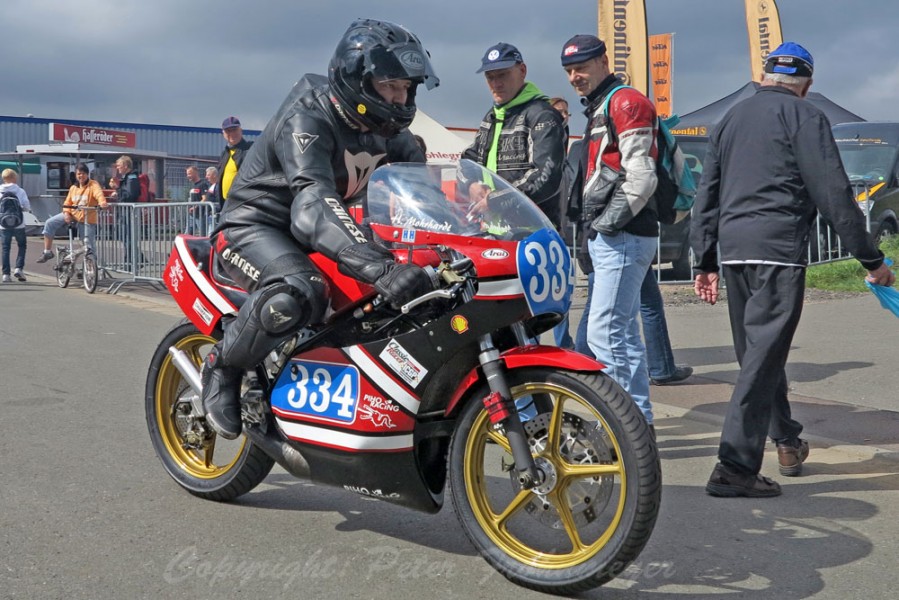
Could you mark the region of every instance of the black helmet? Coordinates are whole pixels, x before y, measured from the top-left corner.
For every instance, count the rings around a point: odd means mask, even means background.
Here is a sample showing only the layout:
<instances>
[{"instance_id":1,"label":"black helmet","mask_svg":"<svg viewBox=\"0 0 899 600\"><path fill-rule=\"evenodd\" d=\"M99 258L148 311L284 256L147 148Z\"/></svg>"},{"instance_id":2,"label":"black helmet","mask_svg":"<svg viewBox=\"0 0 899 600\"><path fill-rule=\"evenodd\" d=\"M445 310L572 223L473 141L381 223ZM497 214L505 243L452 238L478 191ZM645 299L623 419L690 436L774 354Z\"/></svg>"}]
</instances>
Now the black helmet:
<instances>
[{"instance_id":1,"label":"black helmet","mask_svg":"<svg viewBox=\"0 0 899 600\"><path fill-rule=\"evenodd\" d=\"M352 23L338 44L329 66L329 77L330 89L348 117L376 133L383 136L392 136L412 123L416 112L415 97L418 84L424 83L429 90L439 85L439 80L434 73L427 53L416 36L401 26L387 22L361 18ZM372 85L372 79L381 80L405 79L411 81L405 106L386 102Z\"/></svg>"}]
</instances>

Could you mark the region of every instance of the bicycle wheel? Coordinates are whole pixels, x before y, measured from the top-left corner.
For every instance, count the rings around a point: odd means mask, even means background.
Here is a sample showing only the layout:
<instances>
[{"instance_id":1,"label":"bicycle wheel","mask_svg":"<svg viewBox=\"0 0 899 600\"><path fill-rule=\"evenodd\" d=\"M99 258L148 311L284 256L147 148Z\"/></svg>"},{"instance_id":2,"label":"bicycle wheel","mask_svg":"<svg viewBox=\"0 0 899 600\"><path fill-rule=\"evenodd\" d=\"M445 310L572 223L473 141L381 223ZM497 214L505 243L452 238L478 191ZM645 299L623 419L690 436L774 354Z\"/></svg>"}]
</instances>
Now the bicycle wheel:
<instances>
[{"instance_id":1,"label":"bicycle wheel","mask_svg":"<svg viewBox=\"0 0 899 600\"><path fill-rule=\"evenodd\" d=\"M67 259L67 250L59 249L57 253L56 274L58 284L60 288L66 288L68 285L72 275L71 261Z\"/></svg>"},{"instance_id":2,"label":"bicycle wheel","mask_svg":"<svg viewBox=\"0 0 899 600\"><path fill-rule=\"evenodd\" d=\"M98 282L98 270L95 256L92 252L88 252L84 255L83 264L83 284L85 289L89 294L93 294L96 290Z\"/></svg>"}]
</instances>

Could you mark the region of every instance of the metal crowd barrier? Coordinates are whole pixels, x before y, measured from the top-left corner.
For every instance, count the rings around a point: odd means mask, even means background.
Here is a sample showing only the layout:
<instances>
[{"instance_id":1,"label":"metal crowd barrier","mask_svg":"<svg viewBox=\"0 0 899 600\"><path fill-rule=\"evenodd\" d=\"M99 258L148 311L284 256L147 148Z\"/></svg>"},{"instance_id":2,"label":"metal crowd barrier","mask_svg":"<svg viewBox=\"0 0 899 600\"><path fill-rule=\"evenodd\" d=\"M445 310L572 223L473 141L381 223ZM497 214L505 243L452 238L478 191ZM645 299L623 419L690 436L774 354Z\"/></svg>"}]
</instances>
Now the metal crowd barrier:
<instances>
[{"instance_id":1,"label":"metal crowd barrier","mask_svg":"<svg viewBox=\"0 0 899 600\"><path fill-rule=\"evenodd\" d=\"M98 265L102 272L124 274L125 278L117 278L107 293L115 293L124 285L131 283L161 284L164 267L167 261L176 235L183 233L201 236L209 235L216 223L217 215L214 205L206 202L156 202L152 203L110 203L109 209L99 212L96 250Z\"/></svg>"}]
</instances>

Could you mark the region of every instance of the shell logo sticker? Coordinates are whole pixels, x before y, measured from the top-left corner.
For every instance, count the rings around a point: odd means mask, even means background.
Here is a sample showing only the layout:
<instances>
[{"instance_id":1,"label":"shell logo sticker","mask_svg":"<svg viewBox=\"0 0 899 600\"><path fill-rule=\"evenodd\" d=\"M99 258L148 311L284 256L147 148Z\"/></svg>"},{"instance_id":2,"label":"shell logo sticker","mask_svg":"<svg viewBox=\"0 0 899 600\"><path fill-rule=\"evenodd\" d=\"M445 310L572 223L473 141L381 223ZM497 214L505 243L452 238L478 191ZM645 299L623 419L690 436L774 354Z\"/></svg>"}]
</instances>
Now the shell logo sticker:
<instances>
[{"instance_id":1,"label":"shell logo sticker","mask_svg":"<svg viewBox=\"0 0 899 600\"><path fill-rule=\"evenodd\" d=\"M362 115L366 114L367 110L366 106L365 105L360 103L357 107L357 113L361 115Z\"/></svg>"},{"instance_id":2,"label":"shell logo sticker","mask_svg":"<svg viewBox=\"0 0 899 600\"><path fill-rule=\"evenodd\" d=\"M493 249L488 249L482 252L481 256L486 259L491 260L501 260L509 257L509 252L503 249L491 248Z\"/></svg>"},{"instance_id":3,"label":"shell logo sticker","mask_svg":"<svg viewBox=\"0 0 899 600\"><path fill-rule=\"evenodd\" d=\"M451 320L450 324L453 331L459 334L462 334L468 331L469 325L467 318L463 316L459 315L455 315Z\"/></svg>"}]
</instances>

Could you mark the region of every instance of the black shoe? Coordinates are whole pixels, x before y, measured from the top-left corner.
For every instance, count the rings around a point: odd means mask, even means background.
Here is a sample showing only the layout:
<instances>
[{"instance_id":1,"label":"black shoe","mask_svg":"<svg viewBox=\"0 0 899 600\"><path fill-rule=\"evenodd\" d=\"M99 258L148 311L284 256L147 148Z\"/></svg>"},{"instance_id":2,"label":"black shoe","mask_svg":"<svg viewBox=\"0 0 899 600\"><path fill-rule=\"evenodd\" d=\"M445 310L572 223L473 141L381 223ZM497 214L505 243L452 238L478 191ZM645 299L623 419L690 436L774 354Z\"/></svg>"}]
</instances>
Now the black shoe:
<instances>
[{"instance_id":1,"label":"black shoe","mask_svg":"<svg viewBox=\"0 0 899 600\"><path fill-rule=\"evenodd\" d=\"M651 384L658 386L666 385L682 381L691 376L693 372L693 368L689 366L677 366L674 372L671 376L664 378L651 378Z\"/></svg>"},{"instance_id":2,"label":"black shoe","mask_svg":"<svg viewBox=\"0 0 899 600\"><path fill-rule=\"evenodd\" d=\"M719 462L715 467L705 489L708 494L717 497L746 497L759 498L779 496L782 488L774 481L758 474L743 474L733 471Z\"/></svg>"},{"instance_id":3,"label":"black shoe","mask_svg":"<svg viewBox=\"0 0 899 600\"><path fill-rule=\"evenodd\" d=\"M201 376L203 403L206 414L206 419L216 431L216 433L226 439L236 439L242 432L241 412L239 400L239 388L242 377L242 370L224 366L215 366L219 361L219 351L215 346L209 353L204 361Z\"/></svg>"}]
</instances>

